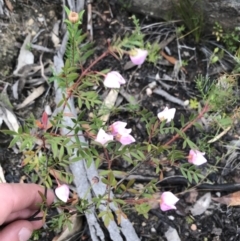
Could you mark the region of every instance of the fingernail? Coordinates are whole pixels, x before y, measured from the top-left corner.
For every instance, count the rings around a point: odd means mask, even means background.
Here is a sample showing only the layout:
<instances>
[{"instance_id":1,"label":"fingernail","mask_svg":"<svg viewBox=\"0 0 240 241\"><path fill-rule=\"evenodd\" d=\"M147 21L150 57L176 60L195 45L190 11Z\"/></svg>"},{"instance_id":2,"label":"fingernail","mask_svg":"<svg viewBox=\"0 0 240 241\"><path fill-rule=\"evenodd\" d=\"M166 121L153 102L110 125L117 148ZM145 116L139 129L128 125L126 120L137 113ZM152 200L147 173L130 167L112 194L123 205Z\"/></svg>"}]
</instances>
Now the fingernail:
<instances>
[{"instance_id":1,"label":"fingernail","mask_svg":"<svg viewBox=\"0 0 240 241\"><path fill-rule=\"evenodd\" d=\"M19 241L26 241L31 237L32 233L29 229L25 228L22 228L18 234L19 238Z\"/></svg>"}]
</instances>

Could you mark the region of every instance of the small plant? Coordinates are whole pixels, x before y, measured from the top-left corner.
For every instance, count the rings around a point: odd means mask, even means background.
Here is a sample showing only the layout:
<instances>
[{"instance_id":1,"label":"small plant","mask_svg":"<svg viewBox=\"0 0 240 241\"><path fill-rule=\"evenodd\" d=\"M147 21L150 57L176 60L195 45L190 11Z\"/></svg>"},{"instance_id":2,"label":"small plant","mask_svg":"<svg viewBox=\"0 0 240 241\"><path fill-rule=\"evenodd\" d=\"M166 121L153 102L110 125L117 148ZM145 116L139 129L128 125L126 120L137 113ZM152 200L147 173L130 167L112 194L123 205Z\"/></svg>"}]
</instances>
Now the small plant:
<instances>
[{"instance_id":1,"label":"small plant","mask_svg":"<svg viewBox=\"0 0 240 241\"><path fill-rule=\"evenodd\" d=\"M216 22L213 28L213 32L211 33L216 36L216 40L219 42L220 40L225 44L226 48L229 52L235 54L239 47L239 42L240 40L239 35L240 31L239 27L235 27L234 30L228 31L224 31L222 27L219 23Z\"/></svg>"},{"instance_id":2,"label":"small plant","mask_svg":"<svg viewBox=\"0 0 240 241\"><path fill-rule=\"evenodd\" d=\"M210 64L213 64L217 62L223 58L224 54L224 52L222 48L221 50L217 47L215 48L214 49L213 53L210 57Z\"/></svg>"},{"instance_id":3,"label":"small plant","mask_svg":"<svg viewBox=\"0 0 240 241\"><path fill-rule=\"evenodd\" d=\"M218 23L216 21L214 27L213 25L213 30L212 34L216 36L216 40L219 42L222 38L223 36L223 31L222 26Z\"/></svg>"},{"instance_id":4,"label":"small plant","mask_svg":"<svg viewBox=\"0 0 240 241\"><path fill-rule=\"evenodd\" d=\"M199 43L200 39L201 39L202 33L204 26L204 18L203 11L201 8L201 1L181 0L180 0L178 4L176 6L177 12L178 12L186 27L189 32L193 35L196 42L197 43ZM198 3L198 9L196 6ZM200 9L199 7L200 5Z\"/></svg>"}]
</instances>

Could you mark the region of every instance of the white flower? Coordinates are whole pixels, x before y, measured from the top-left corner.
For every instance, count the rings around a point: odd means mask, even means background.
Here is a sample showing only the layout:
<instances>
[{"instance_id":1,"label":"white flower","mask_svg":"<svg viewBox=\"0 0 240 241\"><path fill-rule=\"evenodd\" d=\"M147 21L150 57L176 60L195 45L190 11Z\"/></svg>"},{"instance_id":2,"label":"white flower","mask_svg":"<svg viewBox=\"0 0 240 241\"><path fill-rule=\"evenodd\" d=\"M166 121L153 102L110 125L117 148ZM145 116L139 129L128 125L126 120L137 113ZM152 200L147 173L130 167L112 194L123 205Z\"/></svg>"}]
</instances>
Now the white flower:
<instances>
[{"instance_id":1,"label":"white flower","mask_svg":"<svg viewBox=\"0 0 240 241\"><path fill-rule=\"evenodd\" d=\"M169 123L172 119L173 121L173 119L175 115L176 109L174 108L169 109L168 107L164 107L166 108L162 111L157 114L159 115L157 115L161 122L162 121L166 120L166 123Z\"/></svg>"},{"instance_id":2,"label":"white flower","mask_svg":"<svg viewBox=\"0 0 240 241\"><path fill-rule=\"evenodd\" d=\"M62 201L66 203L69 197L69 195L70 191L68 186L69 185L63 184L61 185L55 189L55 193L58 198Z\"/></svg>"},{"instance_id":3,"label":"white flower","mask_svg":"<svg viewBox=\"0 0 240 241\"><path fill-rule=\"evenodd\" d=\"M99 130L96 138L95 141L103 145L104 145L110 141L114 140L113 139L113 135L107 134L101 127Z\"/></svg>"},{"instance_id":4,"label":"white flower","mask_svg":"<svg viewBox=\"0 0 240 241\"><path fill-rule=\"evenodd\" d=\"M116 71L112 71L108 73L105 78L103 84L104 82L104 86L110 88L120 88L121 85L126 83L125 79L123 78L121 74Z\"/></svg>"}]
</instances>

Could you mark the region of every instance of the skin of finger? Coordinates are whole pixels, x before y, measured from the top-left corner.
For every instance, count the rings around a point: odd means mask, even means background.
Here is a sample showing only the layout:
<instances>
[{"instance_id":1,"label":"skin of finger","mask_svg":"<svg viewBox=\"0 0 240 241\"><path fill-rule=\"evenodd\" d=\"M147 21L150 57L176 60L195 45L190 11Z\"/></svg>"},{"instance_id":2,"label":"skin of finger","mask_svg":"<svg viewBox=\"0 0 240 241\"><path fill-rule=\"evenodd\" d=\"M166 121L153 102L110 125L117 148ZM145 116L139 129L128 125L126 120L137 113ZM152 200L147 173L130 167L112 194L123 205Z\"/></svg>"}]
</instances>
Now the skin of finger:
<instances>
[{"instance_id":1,"label":"skin of finger","mask_svg":"<svg viewBox=\"0 0 240 241\"><path fill-rule=\"evenodd\" d=\"M38 204L42 203L42 199L38 192L44 193L44 188L36 184L8 184L2 183L4 184L0 184L0 201L1 199L0 211L1 215L0 216L0 226L5 221L10 214L25 209L29 208L30 209L38 209ZM47 193L47 202L49 206L53 201L54 197L54 196L53 192L49 191Z\"/></svg>"},{"instance_id":2,"label":"skin of finger","mask_svg":"<svg viewBox=\"0 0 240 241\"><path fill-rule=\"evenodd\" d=\"M24 220L20 220L13 222L5 227L5 228L1 230L0 235L0 240L3 241L19 241L18 234L23 227L27 228L28 230L32 231L36 229L39 229L42 225L42 223L40 222L34 224L31 222Z\"/></svg>"},{"instance_id":3,"label":"skin of finger","mask_svg":"<svg viewBox=\"0 0 240 241\"><path fill-rule=\"evenodd\" d=\"M27 219L28 218L37 212L36 211L36 210L25 209L23 210L11 213L6 219L4 222L4 224L9 223L15 220ZM43 213L41 212L40 216L39 214L36 216L43 217Z\"/></svg>"}]
</instances>

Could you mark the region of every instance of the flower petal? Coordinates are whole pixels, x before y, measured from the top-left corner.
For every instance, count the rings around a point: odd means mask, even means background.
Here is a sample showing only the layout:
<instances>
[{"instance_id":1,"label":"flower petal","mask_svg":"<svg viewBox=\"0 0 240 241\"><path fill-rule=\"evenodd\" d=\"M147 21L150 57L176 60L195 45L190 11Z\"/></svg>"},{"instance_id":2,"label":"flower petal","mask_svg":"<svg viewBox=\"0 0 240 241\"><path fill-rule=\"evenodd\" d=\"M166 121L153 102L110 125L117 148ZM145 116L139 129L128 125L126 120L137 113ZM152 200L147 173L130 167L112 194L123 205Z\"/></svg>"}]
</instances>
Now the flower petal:
<instances>
[{"instance_id":1,"label":"flower petal","mask_svg":"<svg viewBox=\"0 0 240 241\"><path fill-rule=\"evenodd\" d=\"M193 150L191 149L189 153L188 162L198 166L199 165L201 165L207 162L207 159L204 157L205 153L203 153L197 150Z\"/></svg>"},{"instance_id":2,"label":"flower petal","mask_svg":"<svg viewBox=\"0 0 240 241\"><path fill-rule=\"evenodd\" d=\"M99 130L96 138L95 141L103 145L104 145L108 142L113 140L113 135L107 134L101 127Z\"/></svg>"},{"instance_id":3,"label":"flower petal","mask_svg":"<svg viewBox=\"0 0 240 241\"><path fill-rule=\"evenodd\" d=\"M128 145L136 141L134 137L131 135L130 134L122 135L119 134L119 137L116 139L123 145Z\"/></svg>"},{"instance_id":4,"label":"flower petal","mask_svg":"<svg viewBox=\"0 0 240 241\"><path fill-rule=\"evenodd\" d=\"M110 132L111 130L112 135L117 135L118 133L121 129L125 129L125 128L127 124L126 122L118 121L115 122L111 125L109 127Z\"/></svg>"},{"instance_id":5,"label":"flower petal","mask_svg":"<svg viewBox=\"0 0 240 241\"><path fill-rule=\"evenodd\" d=\"M175 204L180 200L171 192L163 192L161 196L161 198L160 207L162 211L167 211L172 209L176 209Z\"/></svg>"},{"instance_id":6,"label":"flower petal","mask_svg":"<svg viewBox=\"0 0 240 241\"><path fill-rule=\"evenodd\" d=\"M173 120L175 115L176 109L177 108L173 108L169 109L168 107L164 107L166 108L162 111L157 114L159 115L157 115L161 122L162 121L166 120L166 123L168 123L172 120Z\"/></svg>"},{"instance_id":7,"label":"flower petal","mask_svg":"<svg viewBox=\"0 0 240 241\"><path fill-rule=\"evenodd\" d=\"M116 71L112 71L108 73L105 78L103 84L104 82L105 87L112 88L120 88L121 83L122 84L125 84L126 82L124 78Z\"/></svg>"},{"instance_id":8,"label":"flower petal","mask_svg":"<svg viewBox=\"0 0 240 241\"><path fill-rule=\"evenodd\" d=\"M135 49L131 51L130 54L130 58L133 64L138 65L139 65L143 64L148 54L148 51L146 50L139 49Z\"/></svg>"},{"instance_id":9,"label":"flower petal","mask_svg":"<svg viewBox=\"0 0 240 241\"><path fill-rule=\"evenodd\" d=\"M68 200L70 191L68 185L64 184L62 184L62 185L56 188L55 191L56 196L62 201L64 202L68 202L66 201Z\"/></svg>"}]
</instances>

